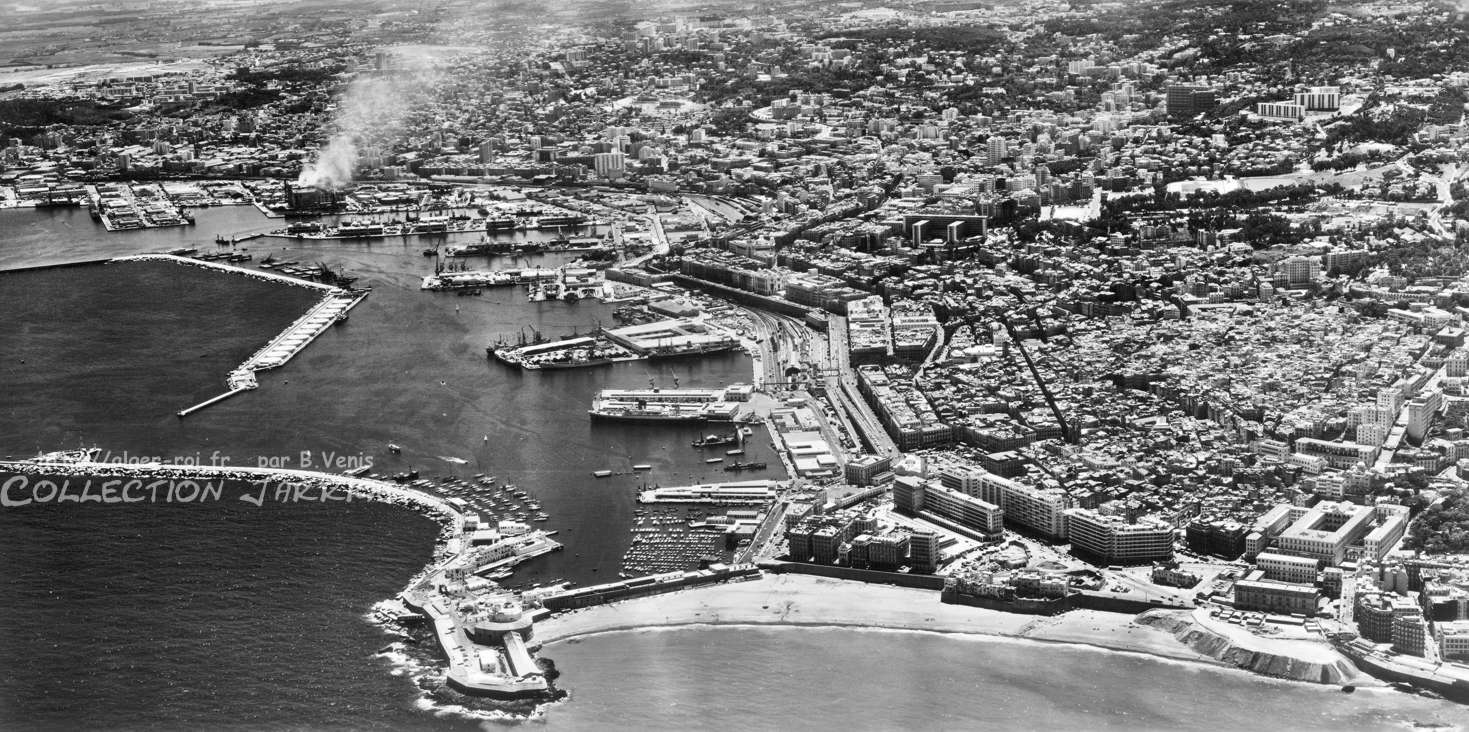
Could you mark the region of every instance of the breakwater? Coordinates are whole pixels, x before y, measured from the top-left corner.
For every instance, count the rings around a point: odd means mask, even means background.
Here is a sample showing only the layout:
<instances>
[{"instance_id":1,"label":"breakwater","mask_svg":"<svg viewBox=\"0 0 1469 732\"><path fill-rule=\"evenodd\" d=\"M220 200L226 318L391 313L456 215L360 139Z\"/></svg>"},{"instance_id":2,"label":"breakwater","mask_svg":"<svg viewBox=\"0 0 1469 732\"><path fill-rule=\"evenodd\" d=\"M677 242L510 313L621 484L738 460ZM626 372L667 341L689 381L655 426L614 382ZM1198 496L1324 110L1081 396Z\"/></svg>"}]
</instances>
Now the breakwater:
<instances>
[{"instance_id":1,"label":"breakwater","mask_svg":"<svg viewBox=\"0 0 1469 732\"><path fill-rule=\"evenodd\" d=\"M228 390L197 404L178 410L177 417L183 418L239 394L259 387L255 372L281 367L333 325L346 320L348 312L368 296L370 290L351 290L270 272L249 269L228 264L165 254L145 254L115 258L108 262L147 261L165 261L246 276L265 281L307 288L324 294L320 301L239 366L230 372L226 380Z\"/></svg>"},{"instance_id":2,"label":"breakwater","mask_svg":"<svg viewBox=\"0 0 1469 732\"><path fill-rule=\"evenodd\" d=\"M449 502L437 496L398 484L373 479L295 469L222 466L111 463L86 460L43 459L0 461L0 472L12 475L2 483L6 500L18 500L13 476L27 476L39 480L52 478L137 480L149 485L161 481L206 483L231 481L248 484L269 483L273 485L313 489L315 493L297 493L293 495L327 496L333 494L383 502L414 509L440 521L450 529L441 538L441 543L457 553L464 543L463 530L465 515ZM76 495L95 495L99 503L132 502L128 496L149 495L148 500L156 500L156 492L141 494L119 489L120 500L105 500L101 491L90 493L85 488L77 487L84 492ZM341 500L322 497L318 500ZM244 493L242 500L253 494Z\"/></svg>"},{"instance_id":3,"label":"breakwater","mask_svg":"<svg viewBox=\"0 0 1469 732\"><path fill-rule=\"evenodd\" d=\"M478 517L437 496L404 485L366 478L296 469L105 463L55 452L32 460L0 461L0 496L9 510L25 510L25 506L52 503L200 503L210 501L291 502L365 499L404 507L436 519L442 528L429 563L408 581L398 597L431 619L445 644L444 648L449 664L445 679L478 693L482 689L498 692L511 689L505 696L543 695L547 690L544 681L520 680L507 686L499 680L487 681L479 668L480 654L470 641L465 620L445 610L465 598L442 594L448 576L464 573L476 556L468 530L479 525ZM234 483L234 491L223 487Z\"/></svg>"},{"instance_id":4,"label":"breakwater","mask_svg":"<svg viewBox=\"0 0 1469 732\"><path fill-rule=\"evenodd\" d=\"M221 271L267 281L325 291L341 290L333 286L272 272L250 269L215 261L210 261L162 253L121 256L107 261L112 262L147 261L163 261Z\"/></svg>"}]
</instances>

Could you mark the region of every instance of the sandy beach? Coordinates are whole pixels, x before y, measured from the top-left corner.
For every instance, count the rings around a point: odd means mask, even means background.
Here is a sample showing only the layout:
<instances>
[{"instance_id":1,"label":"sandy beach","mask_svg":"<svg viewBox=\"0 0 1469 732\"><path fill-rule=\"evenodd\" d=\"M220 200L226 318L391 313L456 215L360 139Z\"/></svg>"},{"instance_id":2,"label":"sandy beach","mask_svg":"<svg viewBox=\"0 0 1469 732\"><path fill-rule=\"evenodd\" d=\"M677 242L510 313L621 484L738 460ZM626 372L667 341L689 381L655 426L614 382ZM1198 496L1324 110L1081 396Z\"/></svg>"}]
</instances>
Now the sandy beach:
<instances>
[{"instance_id":1,"label":"sandy beach","mask_svg":"<svg viewBox=\"0 0 1469 732\"><path fill-rule=\"evenodd\" d=\"M969 606L940 604L938 592L794 574L768 574L757 580L708 586L568 612L535 624L536 637L547 645L587 635L620 630L687 625L762 625L860 627L999 636L1049 642L1080 644L1215 665L1224 665L1181 644L1169 633L1135 623L1131 615L1081 609L1052 617L1008 613Z\"/></svg>"}]
</instances>

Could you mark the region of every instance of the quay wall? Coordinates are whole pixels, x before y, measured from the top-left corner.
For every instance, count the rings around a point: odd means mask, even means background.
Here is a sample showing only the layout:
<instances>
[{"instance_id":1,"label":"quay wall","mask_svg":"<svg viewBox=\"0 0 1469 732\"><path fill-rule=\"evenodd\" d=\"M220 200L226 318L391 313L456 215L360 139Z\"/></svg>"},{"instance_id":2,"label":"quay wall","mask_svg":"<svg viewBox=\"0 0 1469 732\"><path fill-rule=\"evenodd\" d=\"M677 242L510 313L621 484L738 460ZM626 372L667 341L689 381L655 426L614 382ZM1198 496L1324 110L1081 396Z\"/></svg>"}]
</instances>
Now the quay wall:
<instances>
[{"instance_id":1,"label":"quay wall","mask_svg":"<svg viewBox=\"0 0 1469 732\"><path fill-rule=\"evenodd\" d=\"M699 574L666 581L630 586L621 582L604 588L592 588L574 589L564 593L543 598L542 606L553 612L605 604L614 601L667 593L694 586L757 577L760 571L753 567L741 567L712 574Z\"/></svg>"}]
</instances>

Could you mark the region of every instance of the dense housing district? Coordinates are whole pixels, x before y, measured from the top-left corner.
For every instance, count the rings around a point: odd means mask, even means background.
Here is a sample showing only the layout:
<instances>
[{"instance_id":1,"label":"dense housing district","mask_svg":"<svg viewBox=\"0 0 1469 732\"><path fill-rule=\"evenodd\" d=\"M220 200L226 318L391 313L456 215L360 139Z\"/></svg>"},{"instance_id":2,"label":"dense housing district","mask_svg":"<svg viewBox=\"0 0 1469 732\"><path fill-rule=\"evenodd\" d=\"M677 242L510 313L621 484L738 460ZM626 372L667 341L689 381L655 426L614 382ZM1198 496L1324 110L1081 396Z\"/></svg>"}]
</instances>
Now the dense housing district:
<instances>
[{"instance_id":1,"label":"dense housing district","mask_svg":"<svg viewBox=\"0 0 1469 732\"><path fill-rule=\"evenodd\" d=\"M728 524L738 566L927 587L947 602L1026 613L1174 608L1213 632L1327 644L1375 675L1462 695L1469 682L1469 244L1469 129L1465 123L1469 21L1464 6L1437 2L1024 2L768 4L746 15L710 9L645 20L598 19L545 32L511 33L452 2L428 3L413 19L334 12L267 34L225 15L217 53L108 75L16 63L0 71L0 206L93 205L115 227L185 225L184 208L250 203L273 215L376 214L535 204L609 224L643 246L597 266L604 280L643 290L662 313L748 312L733 334L756 358L757 413L777 437L790 479L738 496L759 510ZM560 603L588 605L633 593L645 583L570 592ZM396 100L365 121L351 110L377 88Z\"/></svg>"}]
</instances>

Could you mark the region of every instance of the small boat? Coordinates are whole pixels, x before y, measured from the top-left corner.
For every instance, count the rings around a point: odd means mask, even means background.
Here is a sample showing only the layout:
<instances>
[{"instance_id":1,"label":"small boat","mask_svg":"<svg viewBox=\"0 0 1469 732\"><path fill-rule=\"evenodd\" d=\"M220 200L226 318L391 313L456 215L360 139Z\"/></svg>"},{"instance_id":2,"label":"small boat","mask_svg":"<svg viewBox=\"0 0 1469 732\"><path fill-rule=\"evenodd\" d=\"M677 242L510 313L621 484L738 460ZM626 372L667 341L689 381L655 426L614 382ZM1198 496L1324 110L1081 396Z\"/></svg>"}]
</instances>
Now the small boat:
<instances>
[{"instance_id":1,"label":"small boat","mask_svg":"<svg viewBox=\"0 0 1469 732\"><path fill-rule=\"evenodd\" d=\"M394 443L388 443L387 448L390 452L395 454L400 453L402 448L398 445Z\"/></svg>"},{"instance_id":2,"label":"small boat","mask_svg":"<svg viewBox=\"0 0 1469 732\"><path fill-rule=\"evenodd\" d=\"M632 466L632 470L639 471L647 471L652 469L652 466L649 464L636 464Z\"/></svg>"},{"instance_id":3,"label":"small boat","mask_svg":"<svg viewBox=\"0 0 1469 732\"><path fill-rule=\"evenodd\" d=\"M744 449L732 449L725 452L726 456L738 456L744 454Z\"/></svg>"},{"instance_id":4,"label":"small boat","mask_svg":"<svg viewBox=\"0 0 1469 732\"><path fill-rule=\"evenodd\" d=\"M604 469L602 470L598 470L591 472L595 477L600 478L608 477L612 475L612 471Z\"/></svg>"},{"instance_id":5,"label":"small boat","mask_svg":"<svg viewBox=\"0 0 1469 732\"><path fill-rule=\"evenodd\" d=\"M723 457L716 457L710 458L705 460L706 464L719 463L723 461Z\"/></svg>"},{"instance_id":6,"label":"small boat","mask_svg":"<svg viewBox=\"0 0 1469 732\"><path fill-rule=\"evenodd\" d=\"M711 434L699 439L695 440L690 443L693 448L721 446L737 443L738 439L736 434L724 435Z\"/></svg>"}]
</instances>

